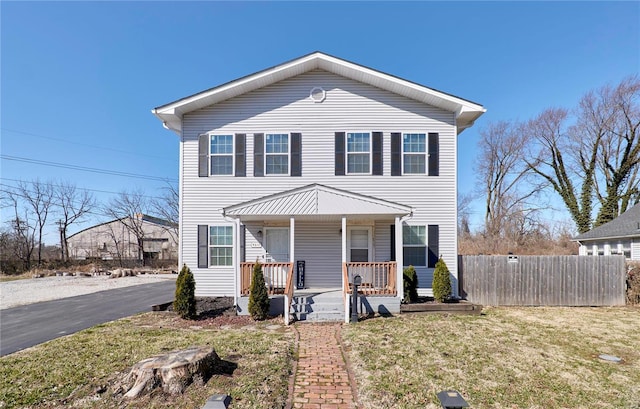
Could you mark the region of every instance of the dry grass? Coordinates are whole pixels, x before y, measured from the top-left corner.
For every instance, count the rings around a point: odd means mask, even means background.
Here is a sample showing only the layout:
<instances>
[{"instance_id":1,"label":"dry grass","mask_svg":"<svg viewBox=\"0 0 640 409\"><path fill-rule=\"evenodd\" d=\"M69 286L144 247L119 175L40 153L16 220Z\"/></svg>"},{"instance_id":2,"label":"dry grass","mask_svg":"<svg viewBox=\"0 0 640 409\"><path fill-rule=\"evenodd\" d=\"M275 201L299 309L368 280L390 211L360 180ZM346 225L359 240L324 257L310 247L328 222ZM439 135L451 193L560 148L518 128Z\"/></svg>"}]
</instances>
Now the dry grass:
<instances>
[{"instance_id":1,"label":"dry grass","mask_svg":"<svg viewBox=\"0 0 640 409\"><path fill-rule=\"evenodd\" d=\"M344 329L343 335L355 372L363 408L440 408L435 393L445 389L458 389L474 409L491 408L640 408L640 308L491 308L482 316L406 316L398 318L369 320ZM623 364L608 363L597 358L601 354L609 354L624 358Z\"/></svg>"},{"instance_id":2,"label":"dry grass","mask_svg":"<svg viewBox=\"0 0 640 409\"><path fill-rule=\"evenodd\" d=\"M189 327L169 313L149 313L94 327L66 337L57 339L21 352L0 358L0 408L48 408L59 407L98 408L198 408L203 406L208 396L215 393L229 393L233 398L233 408L272 408L283 407L286 400L289 375L292 368L294 337L290 329L269 330L264 323L245 328L229 325L225 329ZM226 362L220 373L214 376L204 385L190 385L183 396L172 397L157 393L132 402L125 402L109 388L120 380L136 362L156 354L187 347L212 345L220 357Z\"/></svg>"}]
</instances>

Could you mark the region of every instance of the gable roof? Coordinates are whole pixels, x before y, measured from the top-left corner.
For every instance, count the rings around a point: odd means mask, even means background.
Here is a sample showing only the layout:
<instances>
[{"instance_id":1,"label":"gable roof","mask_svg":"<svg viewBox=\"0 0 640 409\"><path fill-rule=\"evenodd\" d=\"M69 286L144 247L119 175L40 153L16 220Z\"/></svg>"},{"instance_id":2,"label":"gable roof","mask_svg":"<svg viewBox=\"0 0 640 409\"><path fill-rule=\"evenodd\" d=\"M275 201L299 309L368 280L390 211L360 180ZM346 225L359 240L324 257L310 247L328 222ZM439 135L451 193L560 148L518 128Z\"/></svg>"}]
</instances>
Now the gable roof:
<instances>
[{"instance_id":1,"label":"gable roof","mask_svg":"<svg viewBox=\"0 0 640 409\"><path fill-rule=\"evenodd\" d=\"M311 184L302 187L278 193L224 208L223 215L231 217L249 218L255 216L261 219L267 216L319 216L342 215L406 215L412 212L411 207L384 200L318 184Z\"/></svg>"},{"instance_id":2,"label":"gable roof","mask_svg":"<svg viewBox=\"0 0 640 409\"><path fill-rule=\"evenodd\" d=\"M486 111L484 107L476 103L379 71L317 51L312 53L201 92L155 108L151 111L163 122L165 128L173 130L180 135L182 118L185 114L264 87L315 69L320 69L385 90L398 94L411 99L455 113L458 127L458 133L473 125L474 121Z\"/></svg>"},{"instance_id":3,"label":"gable roof","mask_svg":"<svg viewBox=\"0 0 640 409\"><path fill-rule=\"evenodd\" d=\"M640 237L640 204L637 204L613 220L589 231L579 235L572 240L576 241L588 241L615 238L636 237Z\"/></svg>"},{"instance_id":4,"label":"gable roof","mask_svg":"<svg viewBox=\"0 0 640 409\"><path fill-rule=\"evenodd\" d=\"M140 214L142 218L143 222L146 222L166 227L177 227L175 224L169 221L156 217L144 214ZM67 237L70 239L75 236L86 231L102 226L125 219L130 216L119 218L100 223L92 226L87 227Z\"/></svg>"}]
</instances>

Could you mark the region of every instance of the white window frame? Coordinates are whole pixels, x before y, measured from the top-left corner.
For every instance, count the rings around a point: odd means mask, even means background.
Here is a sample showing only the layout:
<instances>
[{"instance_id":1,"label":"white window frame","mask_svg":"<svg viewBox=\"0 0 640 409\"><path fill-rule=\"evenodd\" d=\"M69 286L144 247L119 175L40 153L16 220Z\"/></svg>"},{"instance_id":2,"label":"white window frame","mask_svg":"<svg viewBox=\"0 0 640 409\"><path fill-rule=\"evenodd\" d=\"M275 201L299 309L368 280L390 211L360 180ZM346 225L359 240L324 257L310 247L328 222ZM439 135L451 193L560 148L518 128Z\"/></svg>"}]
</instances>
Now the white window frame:
<instances>
[{"instance_id":1,"label":"white window frame","mask_svg":"<svg viewBox=\"0 0 640 409\"><path fill-rule=\"evenodd\" d=\"M428 175L428 161L429 157L428 148L428 132L422 131L402 131L401 134L401 175ZM404 145L404 137L409 134L420 134L425 136L425 150L423 153L411 152L405 152ZM409 173L405 172L405 155L415 155L413 156L423 155L425 159L425 171L422 173Z\"/></svg>"},{"instance_id":2,"label":"white window frame","mask_svg":"<svg viewBox=\"0 0 640 409\"><path fill-rule=\"evenodd\" d=\"M234 232L234 226L226 224L209 224L208 227L208 264L209 268L223 268L227 269L234 266L234 259L235 255L234 246L235 239ZM231 245L213 245L211 238L212 237L211 232L211 227L221 228L219 227L230 228L231 230ZM216 265L212 264L212 248L231 248L231 264L227 265Z\"/></svg>"},{"instance_id":3,"label":"white window frame","mask_svg":"<svg viewBox=\"0 0 640 409\"><path fill-rule=\"evenodd\" d=\"M209 133L209 150L208 155L209 165L209 176L223 177L226 176L235 176L235 154L236 150L235 141L235 133ZM232 153L216 154L211 154L212 140L212 136L231 136L232 146ZM232 156L232 162L231 173L227 174L213 174L213 167L211 161L212 156Z\"/></svg>"},{"instance_id":4,"label":"white window frame","mask_svg":"<svg viewBox=\"0 0 640 409\"><path fill-rule=\"evenodd\" d=\"M407 259L404 254L404 248L424 248L424 265L414 265L414 267L427 267L429 262L428 257L428 226L420 224L418 225L403 225L402 234L401 238L402 238L403 261L404 267L408 267L410 264L407 263ZM424 230L424 244L420 245L416 244L407 244L404 240L404 229L412 227L422 227Z\"/></svg>"},{"instance_id":5,"label":"white window frame","mask_svg":"<svg viewBox=\"0 0 640 409\"><path fill-rule=\"evenodd\" d=\"M264 176L281 177L290 176L291 172L291 132L264 132L264 147L263 151L264 157ZM268 173L268 167L267 160L268 156L282 156L286 154L282 153L267 153L267 140L269 135L287 135L287 173Z\"/></svg>"},{"instance_id":6,"label":"white window frame","mask_svg":"<svg viewBox=\"0 0 640 409\"><path fill-rule=\"evenodd\" d=\"M356 131L345 131L345 175L372 175L372 159L373 161L372 152L372 136L373 132L369 131L364 131L358 130ZM349 143L348 145L349 134L368 134L369 138L369 151L367 152L349 152ZM368 172L349 172L349 154L364 154L368 153L369 159L369 167Z\"/></svg>"},{"instance_id":7,"label":"white window frame","mask_svg":"<svg viewBox=\"0 0 640 409\"><path fill-rule=\"evenodd\" d=\"M372 232L373 230L371 226L363 225L354 225L348 227L347 248L347 253L348 261L351 262L351 250L353 249L351 241L351 236L352 230L366 230L368 235L367 239L368 243L368 262L373 262L375 259L374 255L373 236ZM360 247L355 249L361 249Z\"/></svg>"}]
</instances>

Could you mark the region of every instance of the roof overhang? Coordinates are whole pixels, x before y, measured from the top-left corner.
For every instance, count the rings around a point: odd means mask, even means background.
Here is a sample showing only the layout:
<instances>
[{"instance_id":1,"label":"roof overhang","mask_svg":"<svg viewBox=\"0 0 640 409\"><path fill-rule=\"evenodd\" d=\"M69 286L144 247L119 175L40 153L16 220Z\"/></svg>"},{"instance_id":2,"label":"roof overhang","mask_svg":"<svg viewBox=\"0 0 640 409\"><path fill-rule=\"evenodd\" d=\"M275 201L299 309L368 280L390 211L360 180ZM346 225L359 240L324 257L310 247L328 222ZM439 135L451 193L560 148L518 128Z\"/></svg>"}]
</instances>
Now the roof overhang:
<instances>
[{"instance_id":1,"label":"roof overhang","mask_svg":"<svg viewBox=\"0 0 640 409\"><path fill-rule=\"evenodd\" d=\"M327 220L333 217L351 216L364 217L392 217L408 215L412 213L411 207L380 199L318 184L313 184L259 198L224 208L222 215L247 221L254 220L277 219L292 217Z\"/></svg>"},{"instance_id":2,"label":"roof overhang","mask_svg":"<svg viewBox=\"0 0 640 409\"><path fill-rule=\"evenodd\" d=\"M640 238L640 233L636 233L638 234L620 235L615 235L599 237L586 238L582 238L576 237L570 240L576 242L580 243L585 242L602 241L613 240L627 239Z\"/></svg>"},{"instance_id":3,"label":"roof overhang","mask_svg":"<svg viewBox=\"0 0 640 409\"><path fill-rule=\"evenodd\" d=\"M164 127L180 134L182 129L182 119L185 114L270 85L315 69L320 69L394 93L433 106L455 113L458 133L473 125L474 121L486 111L484 107L476 103L360 65L319 52L315 52L296 59L238 79L216 87L155 108L151 112L162 121Z\"/></svg>"}]
</instances>

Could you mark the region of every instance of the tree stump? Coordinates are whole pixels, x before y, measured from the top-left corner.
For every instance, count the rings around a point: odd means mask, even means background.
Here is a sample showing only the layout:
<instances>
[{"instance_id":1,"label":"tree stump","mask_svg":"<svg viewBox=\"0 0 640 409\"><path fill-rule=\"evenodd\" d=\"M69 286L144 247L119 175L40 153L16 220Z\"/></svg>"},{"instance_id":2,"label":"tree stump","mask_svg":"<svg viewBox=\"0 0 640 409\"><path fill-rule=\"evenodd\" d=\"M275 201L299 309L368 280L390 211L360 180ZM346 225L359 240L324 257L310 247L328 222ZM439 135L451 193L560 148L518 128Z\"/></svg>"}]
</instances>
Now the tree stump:
<instances>
[{"instance_id":1,"label":"tree stump","mask_svg":"<svg viewBox=\"0 0 640 409\"><path fill-rule=\"evenodd\" d=\"M184 392L185 388L196 380L205 382L209 379L220 360L214 349L209 347L201 348L194 347L185 350L173 351L163 355L158 355L141 361L134 365L124 381L127 385L133 383L133 385L123 397L132 399L149 392L158 387L162 387L163 391L170 394L180 394Z\"/></svg>"}]
</instances>

